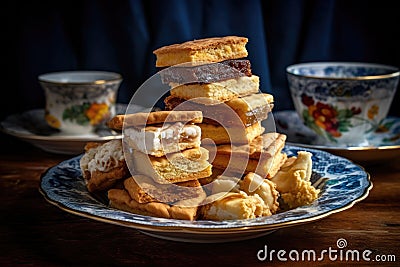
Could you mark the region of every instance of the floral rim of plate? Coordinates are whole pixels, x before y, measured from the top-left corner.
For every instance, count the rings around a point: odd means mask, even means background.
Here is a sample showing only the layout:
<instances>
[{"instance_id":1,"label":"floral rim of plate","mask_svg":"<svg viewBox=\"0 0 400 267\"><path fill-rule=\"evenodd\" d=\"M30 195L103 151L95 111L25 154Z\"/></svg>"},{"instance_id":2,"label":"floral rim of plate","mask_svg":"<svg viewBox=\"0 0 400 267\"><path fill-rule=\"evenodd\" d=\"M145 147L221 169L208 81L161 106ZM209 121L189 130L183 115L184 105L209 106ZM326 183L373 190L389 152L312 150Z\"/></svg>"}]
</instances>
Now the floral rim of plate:
<instances>
[{"instance_id":1,"label":"floral rim of plate","mask_svg":"<svg viewBox=\"0 0 400 267\"><path fill-rule=\"evenodd\" d=\"M367 197L372 186L369 175L361 166L357 165L346 159L323 151L292 146L285 146L284 151L290 156L296 155L298 151L304 150L313 153L313 172L312 181L315 187L322 189L320 197L310 205L301 207L267 217L262 217L254 219L225 221L190 221L144 216L110 208L87 191L79 166L80 155L47 170L41 177L40 186L40 191L47 201L68 212L99 221L135 228L139 230L163 231L205 234L237 233L241 231L248 232L255 232L276 229L318 220L334 213L345 210Z\"/></svg>"}]
</instances>

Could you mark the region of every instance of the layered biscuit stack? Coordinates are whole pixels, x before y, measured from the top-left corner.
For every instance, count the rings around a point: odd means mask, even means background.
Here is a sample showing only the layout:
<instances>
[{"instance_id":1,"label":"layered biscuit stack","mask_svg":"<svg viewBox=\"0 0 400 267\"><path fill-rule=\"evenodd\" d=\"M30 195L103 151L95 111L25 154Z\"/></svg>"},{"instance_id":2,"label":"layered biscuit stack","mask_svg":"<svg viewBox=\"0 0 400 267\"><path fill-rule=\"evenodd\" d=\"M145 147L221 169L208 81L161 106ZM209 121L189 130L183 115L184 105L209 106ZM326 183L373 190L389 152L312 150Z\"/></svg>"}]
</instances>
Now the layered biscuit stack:
<instances>
[{"instance_id":1,"label":"layered biscuit stack","mask_svg":"<svg viewBox=\"0 0 400 267\"><path fill-rule=\"evenodd\" d=\"M168 83L171 87L170 94L164 101L167 110L199 110L203 112L204 120L200 125L203 139L209 139L218 146L206 147L216 155L212 163L214 168L226 170L230 161L229 172L242 173L254 172L261 176L270 178L274 176L286 159L286 155L280 152L284 146L286 136L282 134L272 133L263 134L265 129L260 122L266 119L273 106L273 95L259 92L259 77L252 73L250 61L244 58L248 55L246 48L248 38L233 36L203 39L162 47L153 52L157 56L156 67L170 67L160 72L164 83ZM248 161L246 166L242 167L240 163Z\"/></svg>"},{"instance_id":2,"label":"layered biscuit stack","mask_svg":"<svg viewBox=\"0 0 400 267\"><path fill-rule=\"evenodd\" d=\"M124 140L130 149L125 154L126 161L131 162L133 171L135 175L124 181L124 189L112 189L107 192L111 207L143 214L161 217L194 220L197 215L197 207L206 196L197 179L211 176L211 166L208 162L208 151L200 146L201 140L201 129L197 124L202 122L202 111L158 111L149 113L139 113L116 116L108 123L109 127L115 130L124 130Z\"/></svg>"},{"instance_id":3,"label":"layered biscuit stack","mask_svg":"<svg viewBox=\"0 0 400 267\"><path fill-rule=\"evenodd\" d=\"M248 55L246 48L247 38L232 36L203 39L163 47L153 51L157 58L156 67L170 67L161 71L162 82L170 85L170 94L164 101L166 110L200 110L203 114L203 123L199 124L201 128L203 140L211 139L211 146L203 145L215 156L211 161L215 173L229 173L223 184L244 174L244 178L237 192L230 190L215 190L215 184L207 202L212 202L202 207L202 217L208 219L254 218L260 216L270 215L276 212L277 208L276 200L278 195L273 183L259 180L273 177L277 172L286 159L286 154L282 153L285 142L286 136L278 133L264 133L265 129L260 122L266 119L273 106L273 95L259 92L259 77L252 73L250 61L244 58ZM268 197L262 198L244 186L244 181L258 180L264 189L268 188ZM220 201L217 196L225 193L230 193ZM213 177L221 179L221 176L213 175Z\"/></svg>"}]
</instances>

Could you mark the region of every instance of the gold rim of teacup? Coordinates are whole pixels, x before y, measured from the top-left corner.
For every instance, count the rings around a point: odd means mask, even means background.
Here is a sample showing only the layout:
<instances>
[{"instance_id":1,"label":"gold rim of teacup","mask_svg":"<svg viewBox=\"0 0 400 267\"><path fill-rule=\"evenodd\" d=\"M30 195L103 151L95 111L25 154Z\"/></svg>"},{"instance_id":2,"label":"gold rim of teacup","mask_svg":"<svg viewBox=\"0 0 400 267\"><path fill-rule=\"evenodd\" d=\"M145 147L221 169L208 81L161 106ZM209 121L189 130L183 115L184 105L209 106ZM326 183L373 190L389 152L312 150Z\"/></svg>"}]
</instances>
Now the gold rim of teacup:
<instances>
[{"instance_id":1,"label":"gold rim of teacup","mask_svg":"<svg viewBox=\"0 0 400 267\"><path fill-rule=\"evenodd\" d=\"M313 63L303 63L291 65L286 68L286 72L287 74L299 77L308 78L328 80L371 80L386 79L395 77L400 76L400 69L396 67L388 65L380 64L367 63L347 62L315 62ZM293 73L295 67L305 66L320 65L323 64L342 65L353 66L379 67L387 69L389 73L385 74L375 75L371 75L352 77L333 77L323 76L309 75L299 74Z\"/></svg>"},{"instance_id":2,"label":"gold rim of teacup","mask_svg":"<svg viewBox=\"0 0 400 267\"><path fill-rule=\"evenodd\" d=\"M51 74L73 73L77 73L81 71L60 71L62 72L56 72L43 74L38 77L39 82L44 83L56 85L99 85L112 82L117 82L122 81L122 75L118 73L114 72L102 71L82 71L83 72L102 73L106 73L104 74L115 76L115 77L107 79L98 79L93 81L87 82L78 82L64 81L66 82L56 81L50 80L43 77L44 76Z\"/></svg>"}]
</instances>

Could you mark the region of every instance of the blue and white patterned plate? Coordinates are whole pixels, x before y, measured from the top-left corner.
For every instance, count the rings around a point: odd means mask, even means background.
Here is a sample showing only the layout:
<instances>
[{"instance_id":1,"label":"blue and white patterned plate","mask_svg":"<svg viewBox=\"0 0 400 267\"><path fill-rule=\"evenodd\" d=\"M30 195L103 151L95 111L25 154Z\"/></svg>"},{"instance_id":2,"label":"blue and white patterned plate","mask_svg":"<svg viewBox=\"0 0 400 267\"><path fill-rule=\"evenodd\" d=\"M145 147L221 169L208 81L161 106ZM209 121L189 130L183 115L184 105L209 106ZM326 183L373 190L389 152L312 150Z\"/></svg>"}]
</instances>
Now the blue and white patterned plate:
<instances>
[{"instance_id":1,"label":"blue and white patterned plate","mask_svg":"<svg viewBox=\"0 0 400 267\"><path fill-rule=\"evenodd\" d=\"M47 170L42 176L40 184L40 191L47 201L68 212L99 221L135 228L149 235L171 240L190 242L223 242L253 238L264 235L281 228L318 220L334 213L342 211L351 207L357 202L367 197L372 185L367 172L361 167L344 158L322 151L291 146L287 146L283 149L289 156L296 155L298 150L305 150L313 153L313 170L312 181L314 186L321 189L320 197L310 205L301 207L267 217L247 220L217 221L192 221L160 218L133 214L108 207L106 202L101 200L88 192L81 174L79 162L81 156L77 156Z\"/></svg>"},{"instance_id":2,"label":"blue and white patterned plate","mask_svg":"<svg viewBox=\"0 0 400 267\"><path fill-rule=\"evenodd\" d=\"M340 146L324 145L317 135L310 129L304 125L298 114L295 110L287 110L283 111L273 112L276 127L276 131L287 135L286 144L308 148L324 150L336 155L344 157L360 163L374 163L386 161L400 156L400 118L391 116L383 120L379 128L379 130L370 134L367 140L369 144L362 146Z\"/></svg>"}]
</instances>

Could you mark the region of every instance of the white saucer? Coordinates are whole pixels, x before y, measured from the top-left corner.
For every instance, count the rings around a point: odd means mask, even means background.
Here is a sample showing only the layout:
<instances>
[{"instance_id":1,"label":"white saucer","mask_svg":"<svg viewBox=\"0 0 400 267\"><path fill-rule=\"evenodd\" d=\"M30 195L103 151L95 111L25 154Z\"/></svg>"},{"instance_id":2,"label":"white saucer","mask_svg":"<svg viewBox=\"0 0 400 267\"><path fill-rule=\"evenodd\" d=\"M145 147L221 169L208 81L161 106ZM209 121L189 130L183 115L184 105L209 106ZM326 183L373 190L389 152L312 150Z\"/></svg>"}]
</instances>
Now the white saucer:
<instances>
[{"instance_id":1,"label":"white saucer","mask_svg":"<svg viewBox=\"0 0 400 267\"><path fill-rule=\"evenodd\" d=\"M115 139L121 139L122 135L105 127L99 130L95 133L82 135L64 135L56 130L49 127L44 119L44 109L34 109L18 114L14 114L9 116L0 123L2 132L14 136L35 146L45 151L58 154L77 155L84 152L84 147L88 141L99 142L104 142ZM126 105L118 104L117 107L117 113L120 114L125 113Z\"/></svg>"},{"instance_id":2,"label":"white saucer","mask_svg":"<svg viewBox=\"0 0 400 267\"><path fill-rule=\"evenodd\" d=\"M322 145L317 143L318 137L313 131L303 124L296 111L292 110L281 111L273 112L273 114L276 126L276 131L287 135L287 144L302 147L324 150L336 155L342 156L357 162L368 163L377 163L400 156L400 118L394 117L389 117L384 120L382 125L385 125L386 132L374 132L367 140L369 144L364 146L340 146Z\"/></svg>"}]
</instances>

